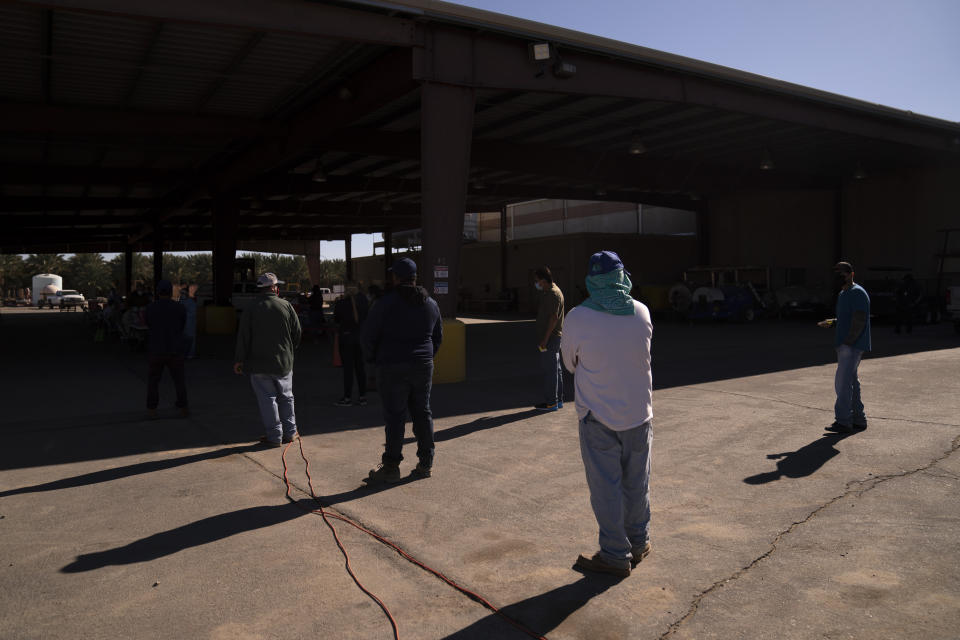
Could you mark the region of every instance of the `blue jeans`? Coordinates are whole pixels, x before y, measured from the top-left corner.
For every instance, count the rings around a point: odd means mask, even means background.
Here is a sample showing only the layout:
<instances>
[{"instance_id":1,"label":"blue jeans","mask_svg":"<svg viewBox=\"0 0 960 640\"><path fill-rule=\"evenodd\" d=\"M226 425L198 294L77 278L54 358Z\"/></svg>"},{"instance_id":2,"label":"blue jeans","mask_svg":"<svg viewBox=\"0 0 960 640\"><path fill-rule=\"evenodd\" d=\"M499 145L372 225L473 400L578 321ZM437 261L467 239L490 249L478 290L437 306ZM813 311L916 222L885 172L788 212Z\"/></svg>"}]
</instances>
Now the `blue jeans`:
<instances>
[{"instance_id":1,"label":"blue jeans","mask_svg":"<svg viewBox=\"0 0 960 640\"><path fill-rule=\"evenodd\" d=\"M432 384L433 361L381 364L377 366L377 389L381 397L383 417L385 424L386 447L381 459L384 464L396 464L403 460L402 451L406 417L408 410L412 421L414 435L417 441L417 455L421 464L426 467L432 466L434 455L434 433L430 400Z\"/></svg>"},{"instance_id":2,"label":"blue jeans","mask_svg":"<svg viewBox=\"0 0 960 640\"><path fill-rule=\"evenodd\" d=\"M599 526L599 543L601 556L611 564L624 565L632 557L630 549L644 546L649 540L648 530L650 518L649 486L652 427L650 422L624 431L611 430L589 414L580 420L579 429L581 449L590 495L590 501Z\"/></svg>"},{"instance_id":3,"label":"blue jeans","mask_svg":"<svg viewBox=\"0 0 960 640\"><path fill-rule=\"evenodd\" d=\"M539 353L541 368L543 375L543 388L544 400L547 404L562 403L563 397L563 380L560 356L560 337L554 336L548 340L545 351Z\"/></svg>"},{"instance_id":4,"label":"blue jeans","mask_svg":"<svg viewBox=\"0 0 960 640\"><path fill-rule=\"evenodd\" d=\"M267 374L251 374L250 379L259 407L266 434L267 439L276 443L281 442L284 437L291 438L297 434L294 406L293 385L293 374L292 370L283 376L279 376Z\"/></svg>"},{"instance_id":5,"label":"blue jeans","mask_svg":"<svg viewBox=\"0 0 960 640\"><path fill-rule=\"evenodd\" d=\"M838 365L835 377L835 390L837 398L835 405L835 422L848 426L853 423L860 424L866 424L866 419L861 398L861 390L857 372L863 352L848 345L841 345L836 348L838 359Z\"/></svg>"}]
</instances>

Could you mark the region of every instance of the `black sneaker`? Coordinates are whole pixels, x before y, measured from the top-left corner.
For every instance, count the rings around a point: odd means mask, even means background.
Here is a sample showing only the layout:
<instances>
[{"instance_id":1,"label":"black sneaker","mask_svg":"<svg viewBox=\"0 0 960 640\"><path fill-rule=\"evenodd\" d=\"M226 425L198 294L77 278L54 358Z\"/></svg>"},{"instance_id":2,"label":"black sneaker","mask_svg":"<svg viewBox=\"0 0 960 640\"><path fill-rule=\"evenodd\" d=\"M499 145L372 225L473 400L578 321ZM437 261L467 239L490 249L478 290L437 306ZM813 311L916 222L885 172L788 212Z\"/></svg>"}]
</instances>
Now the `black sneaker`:
<instances>
[{"instance_id":1,"label":"black sneaker","mask_svg":"<svg viewBox=\"0 0 960 640\"><path fill-rule=\"evenodd\" d=\"M335 406L352 406L352 402L351 398L347 397L344 397L334 403Z\"/></svg>"},{"instance_id":2,"label":"black sneaker","mask_svg":"<svg viewBox=\"0 0 960 640\"><path fill-rule=\"evenodd\" d=\"M539 403L534 406L535 410L544 411L557 411L559 408L557 403Z\"/></svg>"},{"instance_id":3,"label":"black sneaker","mask_svg":"<svg viewBox=\"0 0 960 640\"><path fill-rule=\"evenodd\" d=\"M853 433L854 429L850 425L846 425L835 421L832 425L826 428L826 430L838 433Z\"/></svg>"}]
</instances>

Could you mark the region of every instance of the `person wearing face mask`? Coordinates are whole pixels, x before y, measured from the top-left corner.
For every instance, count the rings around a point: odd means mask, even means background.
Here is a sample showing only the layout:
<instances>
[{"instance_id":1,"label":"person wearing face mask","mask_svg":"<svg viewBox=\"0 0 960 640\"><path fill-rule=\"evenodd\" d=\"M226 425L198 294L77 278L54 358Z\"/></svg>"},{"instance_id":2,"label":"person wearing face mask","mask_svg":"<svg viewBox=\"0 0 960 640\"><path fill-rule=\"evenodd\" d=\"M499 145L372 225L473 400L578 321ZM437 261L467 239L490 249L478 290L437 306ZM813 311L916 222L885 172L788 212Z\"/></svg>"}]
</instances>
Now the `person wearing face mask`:
<instances>
[{"instance_id":1,"label":"person wearing face mask","mask_svg":"<svg viewBox=\"0 0 960 640\"><path fill-rule=\"evenodd\" d=\"M543 411L555 411L563 407L563 381L559 354L564 314L564 296L553 280L549 267L543 266L536 269L534 287L541 292L535 328L541 366L543 374L543 393L544 401L535 405L536 409Z\"/></svg>"},{"instance_id":2,"label":"person wearing face mask","mask_svg":"<svg viewBox=\"0 0 960 640\"><path fill-rule=\"evenodd\" d=\"M835 286L840 289L836 305L836 317L821 321L818 325L825 328L835 327L835 343L838 359L838 365L835 377L835 421L827 430L843 433L866 430L867 422L861 397L861 389L858 377L858 369L863 353L871 350L870 301L868 293L854 280L855 271L849 262L838 262L834 267Z\"/></svg>"}]
</instances>

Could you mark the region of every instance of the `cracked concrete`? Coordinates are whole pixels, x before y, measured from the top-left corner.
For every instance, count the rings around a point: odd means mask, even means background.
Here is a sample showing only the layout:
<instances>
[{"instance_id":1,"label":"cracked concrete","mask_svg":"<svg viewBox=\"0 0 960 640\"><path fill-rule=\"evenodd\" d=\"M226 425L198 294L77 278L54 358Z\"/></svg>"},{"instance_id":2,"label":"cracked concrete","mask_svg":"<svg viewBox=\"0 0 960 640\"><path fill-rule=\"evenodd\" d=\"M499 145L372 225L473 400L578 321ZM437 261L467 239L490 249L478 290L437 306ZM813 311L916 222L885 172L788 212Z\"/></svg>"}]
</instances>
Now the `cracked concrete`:
<instances>
[{"instance_id":1,"label":"cracked concrete","mask_svg":"<svg viewBox=\"0 0 960 640\"><path fill-rule=\"evenodd\" d=\"M826 334L801 325L657 326L654 335L655 392L652 553L626 581L606 581L570 570L577 553L594 549L596 536L579 458L573 405L548 415L529 411L537 385L527 322L468 326L469 382L435 388L438 453L435 477L377 492L357 491L359 480L376 463L383 440L376 395L368 407L334 408L340 372L329 368L329 344L305 344L297 358L297 410L315 486L332 509L363 522L547 638L955 638L960 621L960 501L956 499L960 473L960 396L955 389L960 349L950 327L918 327L911 338L896 339L888 328L875 328L877 350L861 367L870 429L848 437L824 435L831 418L833 365ZM194 419L141 422L142 359L110 345L94 345L74 314L41 315L38 319L4 319L4 363L0 383L17 400L6 408L0 468L0 623L9 638L354 638L391 637L381 610L356 589L323 522L284 502L280 452L244 448L256 433L255 406L246 381L229 375L230 341L207 338L189 371ZM404 639L526 638L502 620L353 528L335 522L360 579L391 608ZM43 353L66 350L76 355L76 367L50 368ZM51 403L50 388L63 411L54 420L36 409ZM305 490L302 467L289 456L291 482Z\"/></svg>"}]
</instances>

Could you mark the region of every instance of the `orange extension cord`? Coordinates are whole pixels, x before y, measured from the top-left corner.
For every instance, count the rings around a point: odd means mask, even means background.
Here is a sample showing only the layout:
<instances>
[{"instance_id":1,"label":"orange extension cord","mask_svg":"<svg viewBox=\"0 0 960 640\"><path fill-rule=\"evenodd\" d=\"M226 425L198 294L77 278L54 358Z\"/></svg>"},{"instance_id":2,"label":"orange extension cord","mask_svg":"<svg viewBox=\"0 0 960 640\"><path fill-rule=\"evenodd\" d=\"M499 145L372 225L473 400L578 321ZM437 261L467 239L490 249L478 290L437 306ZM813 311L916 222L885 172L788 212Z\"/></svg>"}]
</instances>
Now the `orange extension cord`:
<instances>
[{"instance_id":1,"label":"orange extension cord","mask_svg":"<svg viewBox=\"0 0 960 640\"><path fill-rule=\"evenodd\" d=\"M505 614L483 597L461 586L438 571L417 560L397 545L345 516L327 511L314 490L309 468L310 464L304 452L302 438L297 438L301 455L304 462L311 496L318 506L315 510L306 509L311 513L320 515L331 531L338 547L345 558L347 571L357 586L381 608L391 624L395 640L399 640L399 632L397 623L385 604L362 584L352 569L349 555L341 541L330 518L339 520L367 534L395 551L408 561L433 575L463 594L479 603L505 620L517 629L537 640L547 640L545 638ZM287 475L286 453L292 443L288 443L283 449L281 457L283 465L283 479L286 486L285 497L292 503L302 507L299 502L293 499L290 494L291 488Z\"/></svg>"}]
</instances>

